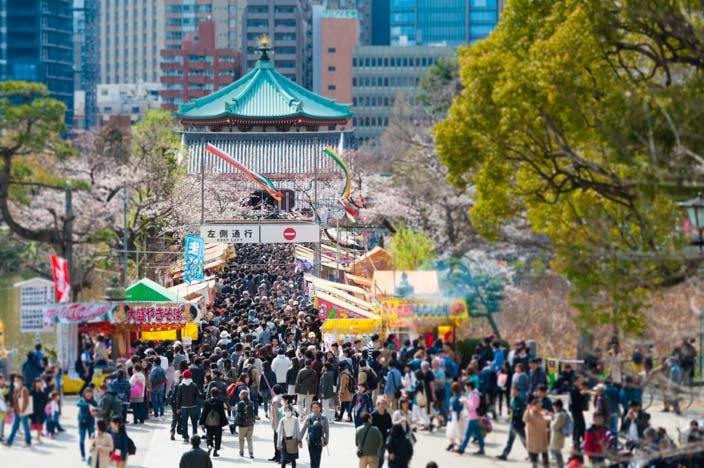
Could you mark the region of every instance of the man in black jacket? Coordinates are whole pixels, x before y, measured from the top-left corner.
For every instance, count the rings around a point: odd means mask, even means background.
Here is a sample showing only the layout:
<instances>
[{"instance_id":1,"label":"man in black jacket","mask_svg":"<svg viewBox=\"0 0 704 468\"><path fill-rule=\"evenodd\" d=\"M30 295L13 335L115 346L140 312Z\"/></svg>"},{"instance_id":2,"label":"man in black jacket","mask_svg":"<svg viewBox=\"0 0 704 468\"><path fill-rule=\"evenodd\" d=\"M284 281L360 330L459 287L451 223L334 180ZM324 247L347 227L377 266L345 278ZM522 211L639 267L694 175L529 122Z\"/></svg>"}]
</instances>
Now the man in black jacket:
<instances>
[{"instance_id":1,"label":"man in black jacket","mask_svg":"<svg viewBox=\"0 0 704 468\"><path fill-rule=\"evenodd\" d=\"M200 426L205 428L207 439L208 452L214 448L213 457L219 457L218 453L221 447L222 435L222 429L227 423L227 418L225 412L225 404L220 398L220 390L217 388L212 388L211 393L211 398L205 401L199 421Z\"/></svg>"},{"instance_id":2,"label":"man in black jacket","mask_svg":"<svg viewBox=\"0 0 704 468\"><path fill-rule=\"evenodd\" d=\"M179 466L179 468L212 468L212 462L207 452L201 449L200 448L201 438L195 434L190 440L192 447L192 449L182 455Z\"/></svg>"},{"instance_id":3,"label":"man in black jacket","mask_svg":"<svg viewBox=\"0 0 704 468\"><path fill-rule=\"evenodd\" d=\"M569 409L574 423L573 438L573 445L580 448L586 428L586 423L584 417L584 411L588 411L590 395L582 378L578 376L575 379L574 384L570 390Z\"/></svg>"},{"instance_id":4,"label":"man in black jacket","mask_svg":"<svg viewBox=\"0 0 704 468\"><path fill-rule=\"evenodd\" d=\"M188 433L188 420L190 417L193 434L197 435L198 410L197 403L199 396L199 392L198 388L192 379L192 375L190 369L183 372L182 381L178 386L176 392L176 411L179 415L181 420L182 436L185 442L189 442Z\"/></svg>"}]
</instances>

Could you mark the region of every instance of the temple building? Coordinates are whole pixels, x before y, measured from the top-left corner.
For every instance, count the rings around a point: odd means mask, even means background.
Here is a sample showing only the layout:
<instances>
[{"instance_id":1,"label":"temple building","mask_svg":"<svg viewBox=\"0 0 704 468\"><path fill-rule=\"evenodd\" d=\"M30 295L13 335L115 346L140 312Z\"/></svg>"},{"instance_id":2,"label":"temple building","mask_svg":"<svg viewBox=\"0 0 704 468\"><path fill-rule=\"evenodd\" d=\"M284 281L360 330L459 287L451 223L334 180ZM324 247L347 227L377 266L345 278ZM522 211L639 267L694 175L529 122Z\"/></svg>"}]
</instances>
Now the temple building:
<instances>
[{"instance_id":1,"label":"temple building","mask_svg":"<svg viewBox=\"0 0 704 468\"><path fill-rule=\"evenodd\" d=\"M263 38L258 45L259 59L252 70L237 81L213 93L181 106L176 114L182 126L182 153L187 159L188 172L192 174L209 173L239 173L236 169L205 150L206 144L213 144L228 153L240 164L274 181L278 189L286 193L285 209L304 208L302 194L295 193L296 181L340 177L333 161L322 153L326 146L347 151L354 148L353 133L349 128L351 118L350 103L343 104L316 94L291 81L276 70L270 56L275 52L267 39Z\"/></svg>"}]
</instances>

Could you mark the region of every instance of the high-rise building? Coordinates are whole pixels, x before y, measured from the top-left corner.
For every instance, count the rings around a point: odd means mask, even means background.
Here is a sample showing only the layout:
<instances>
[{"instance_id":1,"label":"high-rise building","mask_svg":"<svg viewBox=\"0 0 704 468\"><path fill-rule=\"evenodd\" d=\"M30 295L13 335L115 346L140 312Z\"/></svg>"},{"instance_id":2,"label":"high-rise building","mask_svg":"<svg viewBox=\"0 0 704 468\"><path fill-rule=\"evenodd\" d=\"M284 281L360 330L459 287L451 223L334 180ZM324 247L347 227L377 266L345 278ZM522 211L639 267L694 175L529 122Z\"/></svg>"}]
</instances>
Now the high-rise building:
<instances>
[{"instance_id":1,"label":"high-rise building","mask_svg":"<svg viewBox=\"0 0 704 468\"><path fill-rule=\"evenodd\" d=\"M215 39L215 23L204 21L198 24L198 34L189 33L181 48L177 50L167 49L161 51L162 60L161 65L161 96L163 100L162 108L173 111L177 110L179 105L210 94L224 86L231 83L241 76L241 54L239 50L216 48Z\"/></svg>"},{"instance_id":2,"label":"high-rise building","mask_svg":"<svg viewBox=\"0 0 704 468\"><path fill-rule=\"evenodd\" d=\"M328 10L324 12L320 27L321 52L320 57L320 94L341 103L352 104L352 59L353 49L357 45L359 34L359 27L358 14L356 10Z\"/></svg>"},{"instance_id":3,"label":"high-rise building","mask_svg":"<svg viewBox=\"0 0 704 468\"><path fill-rule=\"evenodd\" d=\"M353 126L359 143L373 144L388 125L396 97L401 92L406 92L412 101L421 78L436 61L453 53L453 49L445 46L360 46L354 48L352 63Z\"/></svg>"},{"instance_id":4,"label":"high-rise building","mask_svg":"<svg viewBox=\"0 0 704 468\"><path fill-rule=\"evenodd\" d=\"M390 45L390 0L374 0L372 3L371 22L372 20L371 31L371 45Z\"/></svg>"},{"instance_id":5,"label":"high-rise building","mask_svg":"<svg viewBox=\"0 0 704 468\"><path fill-rule=\"evenodd\" d=\"M312 89L312 47L311 6L308 0L249 0L243 18L242 37L242 46L243 68L245 72L253 69L259 58L256 50L259 39L263 36L268 36L272 43L274 51L273 61L279 72L283 75L308 89Z\"/></svg>"},{"instance_id":6,"label":"high-rise building","mask_svg":"<svg viewBox=\"0 0 704 468\"><path fill-rule=\"evenodd\" d=\"M74 120L74 127L84 129L92 128L98 124L97 91L97 86L99 82L99 0L73 0L74 50L74 65L75 77L74 86L76 93ZM80 93L82 99L77 99Z\"/></svg>"},{"instance_id":7,"label":"high-rise building","mask_svg":"<svg viewBox=\"0 0 704 468\"><path fill-rule=\"evenodd\" d=\"M69 127L73 124L74 93L72 0L0 0L0 80L18 80L42 82L48 87L52 97L63 102L67 108L65 121Z\"/></svg>"},{"instance_id":8,"label":"high-rise building","mask_svg":"<svg viewBox=\"0 0 704 468\"><path fill-rule=\"evenodd\" d=\"M390 41L392 45L431 45L442 44L454 47L466 43L473 43L488 36L495 28L503 7L503 0L390 0Z\"/></svg>"},{"instance_id":9,"label":"high-rise building","mask_svg":"<svg viewBox=\"0 0 704 468\"><path fill-rule=\"evenodd\" d=\"M119 83L158 82L160 70L160 50L165 49L179 49L187 33L196 33L200 21L215 21L216 48L241 48L241 35L239 30L246 0L101 0L100 5L100 77L102 83Z\"/></svg>"},{"instance_id":10,"label":"high-rise building","mask_svg":"<svg viewBox=\"0 0 704 468\"><path fill-rule=\"evenodd\" d=\"M359 28L359 45L368 45L372 44L373 36L373 26L375 19L372 13L378 8L377 3L381 4L386 3L388 10L388 0L327 0L327 10L356 10L358 14ZM386 14L388 22L388 11Z\"/></svg>"}]
</instances>

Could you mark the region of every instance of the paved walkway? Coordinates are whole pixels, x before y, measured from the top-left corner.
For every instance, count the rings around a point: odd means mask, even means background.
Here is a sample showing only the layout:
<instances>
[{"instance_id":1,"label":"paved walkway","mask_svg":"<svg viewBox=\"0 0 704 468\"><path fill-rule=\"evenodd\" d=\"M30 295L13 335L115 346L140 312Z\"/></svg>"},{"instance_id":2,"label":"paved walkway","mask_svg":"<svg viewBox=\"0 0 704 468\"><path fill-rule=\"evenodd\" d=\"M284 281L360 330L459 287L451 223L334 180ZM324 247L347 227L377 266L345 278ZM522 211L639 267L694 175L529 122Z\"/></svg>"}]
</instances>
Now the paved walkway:
<instances>
[{"instance_id":1,"label":"paved walkway","mask_svg":"<svg viewBox=\"0 0 704 468\"><path fill-rule=\"evenodd\" d=\"M411 466L415 468L424 468L427 462L435 460L441 468L449 468L467 465L478 467L519 467L528 466L525 450L520 443L515 444L509 462L500 462L493 457L501 451L506 440L507 424L502 421L495 425L494 432L488 436L486 448L487 457L478 457L466 454L462 457L445 451L447 443L444 433L419 433ZM15 467L39 466L53 468L76 468L81 466L78 444L75 397L68 397L63 423L67 431L54 440L46 439L40 444L28 449L22 447L22 438L17 438L12 448L0 447L0 466ZM182 453L190 447L179 440L169 441L169 422L150 421L143 425L128 425L128 433L137 446L137 455L129 459L128 467L133 468L141 467L148 468L177 467ZM239 458L237 438L227 431L223 438L223 447L220 458L214 459L214 467L237 466L257 468L277 466L272 462L265 461L273 455L272 434L268 421L260 421L254 430L255 459ZM331 426L331 446L323 451L322 467L327 468L352 468L357 466L354 443L354 429L352 423L337 423ZM651 413L654 427L664 426L673 439L677 439L676 427L684 428L694 414L681 417L659 412L659 408L653 408ZM309 458L304 446L297 467L309 468ZM468 452L477 449L470 445ZM6 436L10 429L6 425Z\"/></svg>"}]
</instances>

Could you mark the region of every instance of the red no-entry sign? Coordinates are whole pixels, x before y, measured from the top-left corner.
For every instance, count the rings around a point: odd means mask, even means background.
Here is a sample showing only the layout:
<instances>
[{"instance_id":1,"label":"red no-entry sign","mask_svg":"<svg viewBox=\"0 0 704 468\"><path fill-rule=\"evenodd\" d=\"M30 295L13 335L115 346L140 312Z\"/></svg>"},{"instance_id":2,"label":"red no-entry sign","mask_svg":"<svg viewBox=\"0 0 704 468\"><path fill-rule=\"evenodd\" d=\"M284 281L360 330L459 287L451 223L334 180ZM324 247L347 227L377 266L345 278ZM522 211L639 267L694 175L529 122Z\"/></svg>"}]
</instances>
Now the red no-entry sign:
<instances>
[{"instance_id":1,"label":"red no-entry sign","mask_svg":"<svg viewBox=\"0 0 704 468\"><path fill-rule=\"evenodd\" d=\"M283 231L283 235L286 240L291 241L295 239L296 235L296 231L293 227L288 227Z\"/></svg>"}]
</instances>

